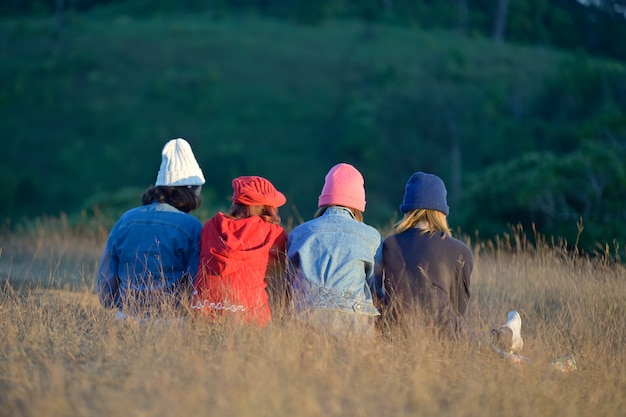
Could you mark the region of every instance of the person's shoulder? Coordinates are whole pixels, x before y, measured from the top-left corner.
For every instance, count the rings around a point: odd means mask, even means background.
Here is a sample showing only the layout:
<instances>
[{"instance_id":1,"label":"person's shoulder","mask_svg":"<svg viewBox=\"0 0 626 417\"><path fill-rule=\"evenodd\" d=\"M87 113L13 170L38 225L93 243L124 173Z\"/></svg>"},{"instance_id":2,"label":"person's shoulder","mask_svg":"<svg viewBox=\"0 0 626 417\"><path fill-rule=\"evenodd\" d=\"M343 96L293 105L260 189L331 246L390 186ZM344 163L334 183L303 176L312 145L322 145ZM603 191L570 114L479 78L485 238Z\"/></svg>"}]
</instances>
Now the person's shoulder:
<instances>
[{"instance_id":1,"label":"person's shoulder","mask_svg":"<svg viewBox=\"0 0 626 417\"><path fill-rule=\"evenodd\" d=\"M394 233L393 233L388 235L383 239L383 243L386 244L390 244L398 241L398 234Z\"/></svg>"},{"instance_id":2,"label":"person's shoulder","mask_svg":"<svg viewBox=\"0 0 626 417\"><path fill-rule=\"evenodd\" d=\"M219 224L224 221L227 217L223 212L219 211L216 213L211 217L207 220L205 221L204 226L205 227L209 227L212 225Z\"/></svg>"},{"instance_id":3,"label":"person's shoulder","mask_svg":"<svg viewBox=\"0 0 626 417\"><path fill-rule=\"evenodd\" d=\"M289 233L289 235L296 235L305 231L310 227L310 222L314 221L313 220L309 220L309 221L304 222L294 227Z\"/></svg>"},{"instance_id":4,"label":"person's shoulder","mask_svg":"<svg viewBox=\"0 0 626 417\"><path fill-rule=\"evenodd\" d=\"M382 237L380 231L376 228L368 224L361 222L357 222L358 227L359 227L366 233L373 238L377 239L378 240L382 240Z\"/></svg>"},{"instance_id":5,"label":"person's shoulder","mask_svg":"<svg viewBox=\"0 0 626 417\"><path fill-rule=\"evenodd\" d=\"M143 205L141 206L137 206L129 209L125 212L123 214L121 217L128 216L145 212L149 206Z\"/></svg>"},{"instance_id":6,"label":"person's shoulder","mask_svg":"<svg viewBox=\"0 0 626 417\"><path fill-rule=\"evenodd\" d=\"M447 236L445 240L447 240L449 245L455 247L458 251L463 252L471 256L472 252L469 246L463 241L457 238L451 236Z\"/></svg>"},{"instance_id":7,"label":"person's shoulder","mask_svg":"<svg viewBox=\"0 0 626 417\"><path fill-rule=\"evenodd\" d=\"M174 221L175 222L192 226L195 228L202 228L203 224L201 220L191 213L187 213L173 207L172 206L173 210L166 210L160 211L160 214L170 221Z\"/></svg>"},{"instance_id":8,"label":"person's shoulder","mask_svg":"<svg viewBox=\"0 0 626 417\"><path fill-rule=\"evenodd\" d=\"M283 226L281 225L269 223L270 227L268 235L272 239L274 239L282 244L287 241L287 233Z\"/></svg>"},{"instance_id":9,"label":"person's shoulder","mask_svg":"<svg viewBox=\"0 0 626 417\"><path fill-rule=\"evenodd\" d=\"M146 211L146 206L137 206L126 211L120 216L117 222L118 223L123 223L130 220L140 217L144 217L147 210Z\"/></svg>"},{"instance_id":10,"label":"person's shoulder","mask_svg":"<svg viewBox=\"0 0 626 417\"><path fill-rule=\"evenodd\" d=\"M169 223L170 225L175 226L194 233L200 234L203 227L203 223L198 218L193 215L189 213L180 212L175 215L171 216L166 219L164 219L165 223Z\"/></svg>"},{"instance_id":11,"label":"person's shoulder","mask_svg":"<svg viewBox=\"0 0 626 417\"><path fill-rule=\"evenodd\" d=\"M203 226L202 221L195 216L191 214L187 213L184 214L187 214L188 218L189 221L198 226L201 228Z\"/></svg>"},{"instance_id":12,"label":"person's shoulder","mask_svg":"<svg viewBox=\"0 0 626 417\"><path fill-rule=\"evenodd\" d=\"M319 221L322 217L318 217L304 222L296 226L290 230L287 234L289 240L293 241L295 240L308 239L315 235L321 228L323 229L324 227L320 225Z\"/></svg>"},{"instance_id":13,"label":"person's shoulder","mask_svg":"<svg viewBox=\"0 0 626 417\"><path fill-rule=\"evenodd\" d=\"M448 236L447 239L448 239L456 245L466 247L469 251L469 247L465 242L460 239L456 237L450 236Z\"/></svg>"},{"instance_id":14,"label":"person's shoulder","mask_svg":"<svg viewBox=\"0 0 626 417\"><path fill-rule=\"evenodd\" d=\"M394 231L384 238L384 242L390 243L395 242L401 242L414 241L417 239L428 239L429 235L421 233L419 229L414 228L410 228L401 232Z\"/></svg>"},{"instance_id":15,"label":"person's shoulder","mask_svg":"<svg viewBox=\"0 0 626 417\"><path fill-rule=\"evenodd\" d=\"M280 224L278 224L266 222L268 226L270 230L271 230L275 233L286 233L285 228Z\"/></svg>"}]
</instances>

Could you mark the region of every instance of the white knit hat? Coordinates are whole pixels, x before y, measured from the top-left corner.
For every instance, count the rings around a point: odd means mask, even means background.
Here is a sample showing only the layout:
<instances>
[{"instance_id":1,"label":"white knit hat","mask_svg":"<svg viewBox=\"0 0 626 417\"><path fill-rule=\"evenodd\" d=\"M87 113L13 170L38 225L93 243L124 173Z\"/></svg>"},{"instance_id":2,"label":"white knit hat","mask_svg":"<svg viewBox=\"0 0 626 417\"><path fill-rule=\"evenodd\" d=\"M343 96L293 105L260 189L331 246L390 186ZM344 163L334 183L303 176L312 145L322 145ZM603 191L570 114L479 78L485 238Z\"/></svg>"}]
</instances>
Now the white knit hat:
<instances>
[{"instance_id":1,"label":"white knit hat","mask_svg":"<svg viewBox=\"0 0 626 417\"><path fill-rule=\"evenodd\" d=\"M168 141L162 151L162 161L155 185L158 186L199 186L205 184L205 179L201 170L195 158L190 145L185 139L179 138Z\"/></svg>"}]
</instances>

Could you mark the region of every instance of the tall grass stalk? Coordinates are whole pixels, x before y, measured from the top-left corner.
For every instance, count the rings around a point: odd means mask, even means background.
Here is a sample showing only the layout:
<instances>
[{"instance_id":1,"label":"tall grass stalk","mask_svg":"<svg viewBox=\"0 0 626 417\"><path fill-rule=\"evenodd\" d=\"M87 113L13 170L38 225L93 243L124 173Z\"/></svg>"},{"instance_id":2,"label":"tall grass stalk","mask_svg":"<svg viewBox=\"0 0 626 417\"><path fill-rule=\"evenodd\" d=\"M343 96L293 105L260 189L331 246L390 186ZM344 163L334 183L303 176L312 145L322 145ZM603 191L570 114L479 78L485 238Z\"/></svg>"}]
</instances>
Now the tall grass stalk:
<instances>
[{"instance_id":1,"label":"tall grass stalk","mask_svg":"<svg viewBox=\"0 0 626 417\"><path fill-rule=\"evenodd\" d=\"M337 340L313 332L281 315L262 331L228 324L210 326L201 320L120 321L99 305L93 290L95 269L103 241L101 236L63 228L43 228L3 237L0 259L0 416L91 416L104 415L153 416L191 415L272 416L433 416L623 416L626 387L624 351L626 344L626 270L619 264L572 255L562 246L539 239L532 244L515 234L498 241L473 245L476 258L468 325L476 337L460 342L441 341L420 328L403 337L382 338L372 341L353 339ZM498 357L490 348L486 335L491 327L503 322L509 309L518 309L523 319L524 352L533 362L529 365L514 365ZM573 354L578 364L577 372L559 373L549 365L552 358Z\"/></svg>"}]
</instances>

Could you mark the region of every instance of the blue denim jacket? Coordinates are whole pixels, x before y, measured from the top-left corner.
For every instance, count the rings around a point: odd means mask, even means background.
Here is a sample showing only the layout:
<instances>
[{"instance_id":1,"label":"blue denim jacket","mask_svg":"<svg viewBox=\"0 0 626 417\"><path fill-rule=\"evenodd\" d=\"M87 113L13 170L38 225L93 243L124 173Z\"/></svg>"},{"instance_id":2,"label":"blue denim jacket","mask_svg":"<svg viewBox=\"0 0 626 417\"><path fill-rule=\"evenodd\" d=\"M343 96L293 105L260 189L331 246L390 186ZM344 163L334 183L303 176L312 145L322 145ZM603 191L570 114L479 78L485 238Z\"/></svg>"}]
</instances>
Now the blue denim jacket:
<instances>
[{"instance_id":1,"label":"blue denim jacket","mask_svg":"<svg viewBox=\"0 0 626 417\"><path fill-rule=\"evenodd\" d=\"M132 209L121 216L111 231L101 258L97 275L97 289L100 301L104 307L122 308L128 297L143 297L147 300L165 296L177 296L190 287L198 270L199 256L199 241L202 224L198 219L167 204L154 203Z\"/></svg>"},{"instance_id":2,"label":"blue denim jacket","mask_svg":"<svg viewBox=\"0 0 626 417\"><path fill-rule=\"evenodd\" d=\"M288 267L292 280L294 295L293 304L296 311L323 309L341 311L372 316L380 315L373 303L371 286L380 281L380 273L382 262L382 239L380 233L374 228L354 219L350 211L340 207L329 207L323 215L298 226L289 233L287 245Z\"/></svg>"}]
</instances>

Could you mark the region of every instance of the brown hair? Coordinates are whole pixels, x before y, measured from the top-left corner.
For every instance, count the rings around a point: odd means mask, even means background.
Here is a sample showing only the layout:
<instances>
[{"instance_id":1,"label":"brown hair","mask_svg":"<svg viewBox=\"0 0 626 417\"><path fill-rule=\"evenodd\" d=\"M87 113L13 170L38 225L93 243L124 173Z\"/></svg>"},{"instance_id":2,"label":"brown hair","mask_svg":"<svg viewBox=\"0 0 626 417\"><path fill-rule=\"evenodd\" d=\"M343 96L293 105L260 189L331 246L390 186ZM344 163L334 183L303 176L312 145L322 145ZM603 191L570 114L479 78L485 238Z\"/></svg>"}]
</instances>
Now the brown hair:
<instances>
[{"instance_id":1,"label":"brown hair","mask_svg":"<svg viewBox=\"0 0 626 417\"><path fill-rule=\"evenodd\" d=\"M270 223L279 225L281 223L281 219L278 213L278 208L264 205L248 205L233 203L230 208L228 215L235 219L246 218L254 216L260 216L264 220Z\"/></svg>"},{"instance_id":2,"label":"brown hair","mask_svg":"<svg viewBox=\"0 0 626 417\"><path fill-rule=\"evenodd\" d=\"M363 222L363 214L364 213L359 210L352 208L343 206L335 205L322 205L316 212L313 218L317 218L323 215L328 208L331 207L338 207L346 209L351 212L356 221Z\"/></svg>"},{"instance_id":3,"label":"brown hair","mask_svg":"<svg viewBox=\"0 0 626 417\"><path fill-rule=\"evenodd\" d=\"M423 231L428 232L434 232L438 231L443 233L446 236L451 236L451 231L447 222L446 216L442 211L427 209L417 209L406 212L403 219L398 222L394 225L394 231L398 234L414 227L422 220L426 220L430 224L428 228Z\"/></svg>"},{"instance_id":4,"label":"brown hair","mask_svg":"<svg viewBox=\"0 0 626 417\"><path fill-rule=\"evenodd\" d=\"M155 202L168 204L186 213L190 213L200 207L202 203L202 198L199 192L200 186L151 186L142 194L142 204L147 205Z\"/></svg>"}]
</instances>

